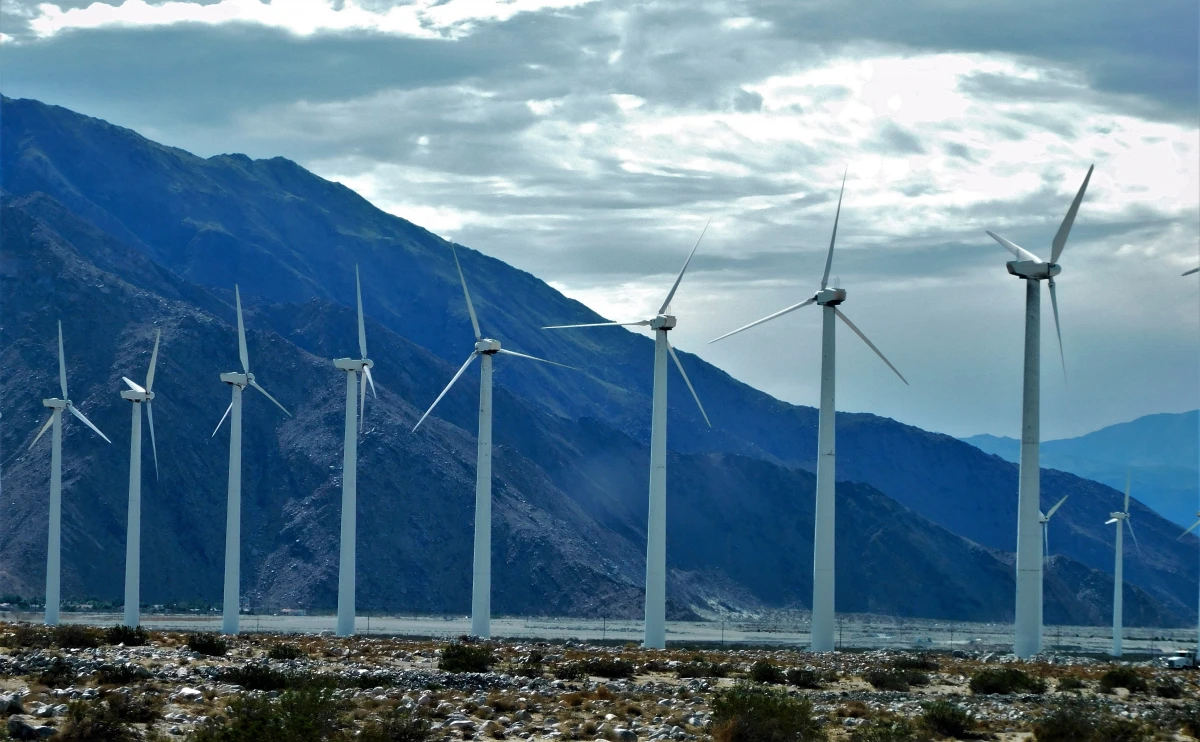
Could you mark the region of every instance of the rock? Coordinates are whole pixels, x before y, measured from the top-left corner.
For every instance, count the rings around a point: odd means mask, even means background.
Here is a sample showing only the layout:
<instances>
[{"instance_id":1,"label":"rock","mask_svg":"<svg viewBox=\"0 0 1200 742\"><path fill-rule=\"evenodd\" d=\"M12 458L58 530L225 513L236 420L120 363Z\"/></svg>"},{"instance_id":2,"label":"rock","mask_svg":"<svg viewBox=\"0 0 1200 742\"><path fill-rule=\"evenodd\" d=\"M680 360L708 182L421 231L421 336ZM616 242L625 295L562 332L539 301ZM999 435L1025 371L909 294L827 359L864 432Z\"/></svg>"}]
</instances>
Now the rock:
<instances>
[{"instance_id":1,"label":"rock","mask_svg":"<svg viewBox=\"0 0 1200 742\"><path fill-rule=\"evenodd\" d=\"M619 742L637 742L637 733L628 728L619 727L613 730L613 739Z\"/></svg>"},{"instance_id":2,"label":"rock","mask_svg":"<svg viewBox=\"0 0 1200 742\"><path fill-rule=\"evenodd\" d=\"M58 733L51 727L35 725L25 717L13 715L8 718L7 725L8 734L15 740L32 740L45 739Z\"/></svg>"},{"instance_id":3,"label":"rock","mask_svg":"<svg viewBox=\"0 0 1200 742\"><path fill-rule=\"evenodd\" d=\"M447 728L460 731L473 733L475 730L475 723L469 720L456 720L448 723Z\"/></svg>"},{"instance_id":4,"label":"rock","mask_svg":"<svg viewBox=\"0 0 1200 742\"><path fill-rule=\"evenodd\" d=\"M184 687L177 692L174 697L178 702L189 703L200 702L203 698L203 692L196 688Z\"/></svg>"},{"instance_id":5,"label":"rock","mask_svg":"<svg viewBox=\"0 0 1200 742\"><path fill-rule=\"evenodd\" d=\"M0 712L9 715L26 713L20 697L17 693L9 695L0 695Z\"/></svg>"}]
</instances>

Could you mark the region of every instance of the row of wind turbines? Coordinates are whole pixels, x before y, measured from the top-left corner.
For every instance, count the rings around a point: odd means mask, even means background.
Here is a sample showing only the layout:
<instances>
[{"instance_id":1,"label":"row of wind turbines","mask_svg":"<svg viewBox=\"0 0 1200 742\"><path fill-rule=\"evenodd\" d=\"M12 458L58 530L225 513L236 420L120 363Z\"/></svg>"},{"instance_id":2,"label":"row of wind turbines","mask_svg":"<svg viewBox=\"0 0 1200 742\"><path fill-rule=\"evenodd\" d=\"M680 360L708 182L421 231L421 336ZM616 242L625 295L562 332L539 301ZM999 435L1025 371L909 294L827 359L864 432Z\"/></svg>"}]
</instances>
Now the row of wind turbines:
<instances>
[{"instance_id":1,"label":"row of wind turbines","mask_svg":"<svg viewBox=\"0 0 1200 742\"><path fill-rule=\"evenodd\" d=\"M1047 527L1066 497L1043 514L1040 509L1039 459L1041 281L1048 282L1061 355L1062 347L1054 279L1061 271L1059 261L1092 173L1091 167L1053 240L1049 263L993 232L986 232L1017 258L1007 263L1009 273L1026 281L1025 362L1020 472L1014 653L1025 658L1042 650L1043 560L1048 554ZM811 644L813 651L833 651L835 644L835 441L836 320L841 320L907 385L908 381L839 307L847 300L847 290L829 285L845 181L844 176L821 282L813 296L710 341L717 342L812 304L822 308L822 352L815 520ZM678 323L670 305L706 232L702 231L655 316L635 321L546 326L552 330L616 326L647 326L655 332L646 564L644 646L661 649L666 643L666 430L668 354L679 371L707 424L712 425L667 335ZM502 348L499 341L483 335L457 254L450 245L476 341L470 355L413 428L414 433L477 358L481 363L471 618L471 634L490 638L491 546L492 369L495 355L506 355L572 369L567 365ZM357 449L368 385L375 391L367 349L361 289L356 266L357 325L359 357L334 359L334 366L347 375L340 542L337 635L353 635L355 617ZM220 379L231 387L232 399L213 435L230 419L230 440L222 633L239 632L240 580L242 392L250 386L287 414L291 414L255 380L250 368L239 290L235 285L240 372L222 373ZM157 333L144 387L123 376L127 389L120 394L133 404L124 622L132 627L139 623L141 460L141 409L144 404L157 466L152 409L154 375L160 337ZM52 442L45 624L59 622L61 531L61 414L66 409L108 442L112 442L73 405L68 397L61 326L59 322L58 352L61 398L42 400L53 413L32 444L52 427ZM1112 654L1121 653L1122 521L1130 528L1127 486L1124 508L1107 521L1117 525Z\"/></svg>"}]
</instances>

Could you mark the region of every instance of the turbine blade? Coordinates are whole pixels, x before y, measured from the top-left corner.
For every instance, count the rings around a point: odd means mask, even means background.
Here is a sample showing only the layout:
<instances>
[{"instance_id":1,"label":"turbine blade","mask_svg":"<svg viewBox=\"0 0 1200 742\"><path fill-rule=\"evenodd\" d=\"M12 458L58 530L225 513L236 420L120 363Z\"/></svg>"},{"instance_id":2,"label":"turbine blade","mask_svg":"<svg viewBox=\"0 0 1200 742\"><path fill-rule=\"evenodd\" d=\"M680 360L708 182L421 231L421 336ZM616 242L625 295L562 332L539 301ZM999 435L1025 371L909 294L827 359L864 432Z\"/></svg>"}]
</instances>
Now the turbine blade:
<instances>
[{"instance_id":1,"label":"turbine blade","mask_svg":"<svg viewBox=\"0 0 1200 742\"><path fill-rule=\"evenodd\" d=\"M358 427L359 432L361 433L363 426L365 407L366 383L365 378L359 380L359 404ZM364 366L363 370L365 371L366 367Z\"/></svg>"},{"instance_id":2,"label":"turbine blade","mask_svg":"<svg viewBox=\"0 0 1200 742\"><path fill-rule=\"evenodd\" d=\"M699 245L711 222L711 217L706 224L692 251L689 254L671 289L662 305L658 311L658 314L662 314L670 304L690 263L691 260L699 246Z\"/></svg>"},{"instance_id":3,"label":"turbine blade","mask_svg":"<svg viewBox=\"0 0 1200 742\"><path fill-rule=\"evenodd\" d=\"M597 323L579 324L556 326L547 326L540 328L544 330L555 329L568 329L592 327L611 326L649 326L652 320L642 320L633 322L609 322Z\"/></svg>"},{"instance_id":4,"label":"turbine blade","mask_svg":"<svg viewBox=\"0 0 1200 742\"><path fill-rule=\"evenodd\" d=\"M1133 529L1131 519L1125 518L1125 523L1129 530L1130 534L1133 539L1136 548L1140 555L1141 552L1140 544Z\"/></svg>"},{"instance_id":5,"label":"turbine blade","mask_svg":"<svg viewBox=\"0 0 1200 742\"><path fill-rule=\"evenodd\" d=\"M1184 272L1181 276L1186 276L1200 272L1200 267L1197 267Z\"/></svg>"},{"instance_id":6,"label":"turbine blade","mask_svg":"<svg viewBox=\"0 0 1200 742\"><path fill-rule=\"evenodd\" d=\"M1064 380L1066 379L1065 360L1065 353L1063 349L1058 307L1056 295L1056 284L1052 277L1049 281L1049 290L1056 329L1057 336L1060 349L1060 358L1064 375Z\"/></svg>"},{"instance_id":7,"label":"turbine blade","mask_svg":"<svg viewBox=\"0 0 1200 742\"><path fill-rule=\"evenodd\" d=\"M356 264L356 284L358 335L360 354L360 358L367 359L367 347L365 329L359 273L359 269Z\"/></svg>"},{"instance_id":8,"label":"turbine blade","mask_svg":"<svg viewBox=\"0 0 1200 742\"><path fill-rule=\"evenodd\" d=\"M377 394L372 375L369 367L364 365L363 370L364 376L366 380L370 385L373 397L377 399Z\"/></svg>"},{"instance_id":9,"label":"turbine blade","mask_svg":"<svg viewBox=\"0 0 1200 742\"><path fill-rule=\"evenodd\" d=\"M34 440L30 446L30 450L34 446L51 426L53 422L53 415L52 415L41 428L38 433Z\"/></svg>"},{"instance_id":10,"label":"turbine blade","mask_svg":"<svg viewBox=\"0 0 1200 742\"><path fill-rule=\"evenodd\" d=\"M579 371L579 368L565 364L544 359L537 357L504 349L496 351L501 354L519 357L554 365Z\"/></svg>"},{"instance_id":11,"label":"turbine blade","mask_svg":"<svg viewBox=\"0 0 1200 742\"><path fill-rule=\"evenodd\" d=\"M1199 520L1184 531L1177 539L1178 540L1182 539L1186 535L1195 529L1200 525L1200 520Z\"/></svg>"},{"instance_id":12,"label":"turbine blade","mask_svg":"<svg viewBox=\"0 0 1200 742\"><path fill-rule=\"evenodd\" d=\"M256 381L250 381L250 385L269 399L286 414L290 417L292 416L290 412L270 394Z\"/></svg>"},{"instance_id":13,"label":"turbine blade","mask_svg":"<svg viewBox=\"0 0 1200 742\"><path fill-rule=\"evenodd\" d=\"M815 296L803 302L791 306L764 318L755 321L719 337L709 341L710 344L756 326L803 307L812 304L817 300Z\"/></svg>"},{"instance_id":14,"label":"turbine blade","mask_svg":"<svg viewBox=\"0 0 1200 742\"><path fill-rule=\"evenodd\" d=\"M1123 512L1128 513L1129 509L1129 504L1131 484L1131 471L1127 471L1127 482L1125 490L1124 503Z\"/></svg>"},{"instance_id":15,"label":"turbine blade","mask_svg":"<svg viewBox=\"0 0 1200 742\"><path fill-rule=\"evenodd\" d=\"M155 464L156 476L157 481L159 478L159 468L157 456L155 431L154 424L154 420L152 412L152 402L146 402L146 411L152 444L152 450Z\"/></svg>"},{"instance_id":16,"label":"turbine blade","mask_svg":"<svg viewBox=\"0 0 1200 742\"><path fill-rule=\"evenodd\" d=\"M1068 499L1069 495L1060 499L1049 511L1046 515L1047 519L1053 516L1054 514L1065 502Z\"/></svg>"},{"instance_id":17,"label":"turbine blade","mask_svg":"<svg viewBox=\"0 0 1200 742\"><path fill-rule=\"evenodd\" d=\"M230 404L227 408L221 419L210 437L214 437L224 422L228 417L231 411L233 404L232 400Z\"/></svg>"},{"instance_id":18,"label":"turbine blade","mask_svg":"<svg viewBox=\"0 0 1200 742\"><path fill-rule=\"evenodd\" d=\"M844 173L837 209L835 213L835 220L829 249L820 288L824 290L827 286L831 268L838 223L840 216L840 209L842 202L847 171L849 166Z\"/></svg>"},{"instance_id":19,"label":"turbine blade","mask_svg":"<svg viewBox=\"0 0 1200 742\"><path fill-rule=\"evenodd\" d=\"M1094 164L1089 169L1081 186L1055 236L1052 243L1051 263L1057 263L1065 247L1069 233L1072 227L1094 169Z\"/></svg>"},{"instance_id":20,"label":"turbine blade","mask_svg":"<svg viewBox=\"0 0 1200 742\"><path fill-rule=\"evenodd\" d=\"M1044 262L1034 254L1010 241L986 229L985 232L1014 255L1019 260L1025 260L1040 263Z\"/></svg>"},{"instance_id":21,"label":"turbine blade","mask_svg":"<svg viewBox=\"0 0 1200 742\"><path fill-rule=\"evenodd\" d=\"M1044 559L1048 559L1050 555L1048 544L1048 521L1043 521L1043 537L1044 555Z\"/></svg>"},{"instance_id":22,"label":"turbine blade","mask_svg":"<svg viewBox=\"0 0 1200 742\"><path fill-rule=\"evenodd\" d=\"M145 390L148 392L152 390L155 374L157 358L161 334L161 330L156 330L156 338L146 379Z\"/></svg>"},{"instance_id":23,"label":"turbine blade","mask_svg":"<svg viewBox=\"0 0 1200 742\"><path fill-rule=\"evenodd\" d=\"M433 410L440 401L466 370L479 354L473 351L467 360L458 371L413 428L414 433Z\"/></svg>"},{"instance_id":24,"label":"turbine blade","mask_svg":"<svg viewBox=\"0 0 1200 742\"><path fill-rule=\"evenodd\" d=\"M712 427L711 423L675 351L668 340L667 347L669 352L674 362L681 374L688 388L696 402L701 413L709 427Z\"/></svg>"},{"instance_id":25,"label":"turbine blade","mask_svg":"<svg viewBox=\"0 0 1200 742\"><path fill-rule=\"evenodd\" d=\"M477 318L461 266L453 243L450 244L451 248L459 275L472 325L477 341L482 338L479 324Z\"/></svg>"},{"instance_id":26,"label":"turbine blade","mask_svg":"<svg viewBox=\"0 0 1200 742\"><path fill-rule=\"evenodd\" d=\"M906 385L910 385L907 381L897 369L865 335L838 309L834 307L835 314L868 345Z\"/></svg>"},{"instance_id":27,"label":"turbine blade","mask_svg":"<svg viewBox=\"0 0 1200 742\"><path fill-rule=\"evenodd\" d=\"M240 301L240 291L235 283L235 297L237 312L239 355L244 373L249 373L248 356L242 311Z\"/></svg>"},{"instance_id":28,"label":"turbine blade","mask_svg":"<svg viewBox=\"0 0 1200 742\"><path fill-rule=\"evenodd\" d=\"M145 393L147 389L145 389L128 378L123 376L122 378L123 380L131 390L141 393Z\"/></svg>"},{"instance_id":29,"label":"turbine blade","mask_svg":"<svg viewBox=\"0 0 1200 742\"><path fill-rule=\"evenodd\" d=\"M65 359L62 334L61 321L58 321L58 350L59 372L62 399L68 399L67 380L65 366Z\"/></svg>"},{"instance_id":30,"label":"turbine blade","mask_svg":"<svg viewBox=\"0 0 1200 742\"><path fill-rule=\"evenodd\" d=\"M67 409L76 417L107 442L111 444L111 440L104 434L80 411L73 405L68 405Z\"/></svg>"},{"instance_id":31,"label":"turbine blade","mask_svg":"<svg viewBox=\"0 0 1200 742\"><path fill-rule=\"evenodd\" d=\"M1114 518L1108 519L1110 520L1105 521L1105 525L1109 525L1117 522L1118 519Z\"/></svg>"}]
</instances>

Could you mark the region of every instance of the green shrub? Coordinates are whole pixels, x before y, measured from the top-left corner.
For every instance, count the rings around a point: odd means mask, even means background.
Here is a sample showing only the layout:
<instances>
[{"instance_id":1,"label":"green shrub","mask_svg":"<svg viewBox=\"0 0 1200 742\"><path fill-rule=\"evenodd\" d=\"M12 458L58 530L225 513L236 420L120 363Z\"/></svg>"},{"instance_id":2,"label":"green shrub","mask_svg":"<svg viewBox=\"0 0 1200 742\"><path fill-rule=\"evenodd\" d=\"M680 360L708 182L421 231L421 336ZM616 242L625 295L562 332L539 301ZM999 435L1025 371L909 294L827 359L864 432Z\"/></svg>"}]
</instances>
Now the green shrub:
<instances>
[{"instance_id":1,"label":"green shrub","mask_svg":"<svg viewBox=\"0 0 1200 742\"><path fill-rule=\"evenodd\" d=\"M584 663L584 669L588 675L602 677L609 679L624 679L633 677L635 668L631 662L619 658L609 657L597 657L587 659Z\"/></svg>"},{"instance_id":2,"label":"green shrub","mask_svg":"<svg viewBox=\"0 0 1200 742\"><path fill-rule=\"evenodd\" d=\"M469 672L480 673L488 672L495 661L491 648L487 645L466 641L457 641L449 643L443 648L439 663L439 669L453 673Z\"/></svg>"},{"instance_id":3,"label":"green shrub","mask_svg":"<svg viewBox=\"0 0 1200 742\"><path fill-rule=\"evenodd\" d=\"M135 681L140 676L136 668L128 664L120 665L110 665L102 665L97 672L97 680L102 685L127 685Z\"/></svg>"},{"instance_id":4,"label":"green shrub","mask_svg":"<svg viewBox=\"0 0 1200 742\"><path fill-rule=\"evenodd\" d=\"M1149 739L1153 736L1153 730L1145 724L1131 719L1110 715L1106 715L1098 721L1094 742L1142 742Z\"/></svg>"},{"instance_id":5,"label":"green shrub","mask_svg":"<svg viewBox=\"0 0 1200 742\"><path fill-rule=\"evenodd\" d=\"M1024 693L1039 694L1046 691L1046 683L1044 679L1033 676L1017 668L990 668L981 670L972 675L969 685L972 692L978 695L993 694L1007 694Z\"/></svg>"},{"instance_id":6,"label":"green shrub","mask_svg":"<svg viewBox=\"0 0 1200 742\"><path fill-rule=\"evenodd\" d=\"M975 727L976 721L972 714L964 708L945 700L939 700L925 706L922 718L924 725L933 732L942 736L958 738L966 737Z\"/></svg>"},{"instance_id":7,"label":"green shrub","mask_svg":"<svg viewBox=\"0 0 1200 742\"><path fill-rule=\"evenodd\" d=\"M386 716L380 720L370 722L364 726L356 738L357 742L431 742L438 736L431 731L429 722L424 718L402 707L396 707Z\"/></svg>"},{"instance_id":8,"label":"green shrub","mask_svg":"<svg viewBox=\"0 0 1200 742\"><path fill-rule=\"evenodd\" d=\"M820 689L822 685L820 674L816 670L805 668L788 668L785 673L785 681L789 685L804 689Z\"/></svg>"},{"instance_id":9,"label":"green shrub","mask_svg":"<svg viewBox=\"0 0 1200 742\"><path fill-rule=\"evenodd\" d=\"M1142 692L1147 690L1148 685L1144 676L1132 667L1124 666L1117 666L1107 671L1099 680L1099 687L1102 692L1110 693L1116 688L1125 688L1131 692Z\"/></svg>"},{"instance_id":10,"label":"green shrub","mask_svg":"<svg viewBox=\"0 0 1200 742\"><path fill-rule=\"evenodd\" d=\"M555 667L553 673L556 679L571 681L581 681L586 679L588 674L584 664L580 662L569 662Z\"/></svg>"},{"instance_id":11,"label":"green shrub","mask_svg":"<svg viewBox=\"0 0 1200 742\"><path fill-rule=\"evenodd\" d=\"M785 674L783 670L776 665L766 660L759 660L754 663L751 668L749 674L749 678L756 682L766 684L781 684L785 682Z\"/></svg>"},{"instance_id":12,"label":"green shrub","mask_svg":"<svg viewBox=\"0 0 1200 742\"><path fill-rule=\"evenodd\" d=\"M742 682L730 688L718 692L712 703L713 742L812 742L825 739L825 733L814 715L810 700L791 697L782 689L774 689Z\"/></svg>"},{"instance_id":13,"label":"green shrub","mask_svg":"<svg viewBox=\"0 0 1200 742\"><path fill-rule=\"evenodd\" d=\"M53 738L59 742L140 742L141 736L128 722L121 718L111 705L105 702L85 701L70 702L60 733Z\"/></svg>"},{"instance_id":14,"label":"green shrub","mask_svg":"<svg viewBox=\"0 0 1200 742\"><path fill-rule=\"evenodd\" d=\"M111 645L123 644L128 647L137 646L143 646L149 643L150 638L148 632L140 626L132 627L121 625L116 625L104 630L104 643Z\"/></svg>"},{"instance_id":15,"label":"green shrub","mask_svg":"<svg viewBox=\"0 0 1200 742\"><path fill-rule=\"evenodd\" d=\"M91 627L75 624L63 624L51 628L51 634L53 643L60 648L67 649L92 649L100 646L103 635L100 631Z\"/></svg>"},{"instance_id":16,"label":"green shrub","mask_svg":"<svg viewBox=\"0 0 1200 742\"><path fill-rule=\"evenodd\" d=\"M279 660L293 660L303 657L307 657L307 653L297 645L289 643L279 643L271 646L267 651L267 655L270 659Z\"/></svg>"},{"instance_id":17,"label":"green shrub","mask_svg":"<svg viewBox=\"0 0 1200 742\"><path fill-rule=\"evenodd\" d=\"M1167 681L1156 685L1155 690L1157 696L1162 698L1171 699L1179 699L1183 697L1183 688L1181 684L1173 681Z\"/></svg>"},{"instance_id":18,"label":"green shrub","mask_svg":"<svg viewBox=\"0 0 1200 742\"><path fill-rule=\"evenodd\" d=\"M1082 679L1073 675L1068 675L1059 679L1057 685L1057 690L1062 691L1077 691L1082 690L1087 686Z\"/></svg>"},{"instance_id":19,"label":"green shrub","mask_svg":"<svg viewBox=\"0 0 1200 742\"><path fill-rule=\"evenodd\" d=\"M37 676L37 683L51 688L64 687L72 684L75 678L75 671L61 656L54 656L51 661L50 665Z\"/></svg>"},{"instance_id":20,"label":"green shrub","mask_svg":"<svg viewBox=\"0 0 1200 742\"><path fill-rule=\"evenodd\" d=\"M877 690L884 691L907 691L911 688L907 671L875 669L865 672L862 678Z\"/></svg>"},{"instance_id":21,"label":"green shrub","mask_svg":"<svg viewBox=\"0 0 1200 742\"><path fill-rule=\"evenodd\" d=\"M1106 713L1099 712L1078 701L1071 701L1057 706L1033 725L1034 737L1037 742L1142 742L1152 737L1152 730L1140 722Z\"/></svg>"},{"instance_id":22,"label":"green shrub","mask_svg":"<svg viewBox=\"0 0 1200 742\"><path fill-rule=\"evenodd\" d=\"M308 688L317 689L334 687L337 683L333 677L309 672L292 670L277 670L262 662L254 662L239 666L232 666L221 670L216 677L219 682L238 685L248 690L256 690L265 691ZM371 687L382 684L378 678L371 677L369 681Z\"/></svg>"},{"instance_id":23,"label":"green shrub","mask_svg":"<svg viewBox=\"0 0 1200 742\"><path fill-rule=\"evenodd\" d=\"M222 639L214 633L194 633L187 636L187 647L193 651L203 655L216 657L223 656L228 652L228 645L226 641Z\"/></svg>"},{"instance_id":24,"label":"green shrub","mask_svg":"<svg viewBox=\"0 0 1200 742\"><path fill-rule=\"evenodd\" d=\"M104 698L104 703L107 704L112 714L123 722L130 723L153 724L161 718L164 704L162 699L154 695L144 694L139 695L119 693L109 693Z\"/></svg>"},{"instance_id":25,"label":"green shrub","mask_svg":"<svg viewBox=\"0 0 1200 742\"><path fill-rule=\"evenodd\" d=\"M918 725L906 719L897 717L871 720L854 728L850 735L850 742L926 742L930 736Z\"/></svg>"},{"instance_id":26,"label":"green shrub","mask_svg":"<svg viewBox=\"0 0 1200 742\"><path fill-rule=\"evenodd\" d=\"M940 669L939 663L930 656L925 654L918 655L904 655L893 660L892 667L899 670L915 670L929 672L934 672Z\"/></svg>"},{"instance_id":27,"label":"green shrub","mask_svg":"<svg viewBox=\"0 0 1200 742\"><path fill-rule=\"evenodd\" d=\"M1200 737L1200 704L1194 703L1189 703L1178 710L1175 716L1175 721L1179 727L1186 733L1194 737Z\"/></svg>"},{"instance_id":28,"label":"green shrub","mask_svg":"<svg viewBox=\"0 0 1200 742\"><path fill-rule=\"evenodd\" d=\"M47 648L51 646L52 641L50 632L46 628L26 623L16 624L5 643L12 648Z\"/></svg>"},{"instance_id":29,"label":"green shrub","mask_svg":"<svg viewBox=\"0 0 1200 742\"><path fill-rule=\"evenodd\" d=\"M681 665L677 670L678 677L682 679L693 678L722 678L727 677L730 667L724 664L708 662L701 659Z\"/></svg>"},{"instance_id":30,"label":"green shrub","mask_svg":"<svg viewBox=\"0 0 1200 742\"><path fill-rule=\"evenodd\" d=\"M224 722L214 717L198 729L188 742L309 742L334 739L344 725L340 718L341 707L329 690L305 689L297 691L287 691L274 700L263 696L240 695L229 705Z\"/></svg>"}]
</instances>

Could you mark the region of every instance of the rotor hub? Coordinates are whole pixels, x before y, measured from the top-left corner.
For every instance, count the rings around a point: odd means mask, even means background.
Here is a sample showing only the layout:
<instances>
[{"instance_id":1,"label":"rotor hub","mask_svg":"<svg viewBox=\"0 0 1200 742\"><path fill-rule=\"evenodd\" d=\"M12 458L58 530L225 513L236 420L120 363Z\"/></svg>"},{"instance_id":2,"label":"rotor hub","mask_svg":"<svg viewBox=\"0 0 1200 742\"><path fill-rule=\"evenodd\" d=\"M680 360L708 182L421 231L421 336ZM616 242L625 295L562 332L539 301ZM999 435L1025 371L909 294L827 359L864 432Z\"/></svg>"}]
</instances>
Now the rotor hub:
<instances>
[{"instance_id":1,"label":"rotor hub","mask_svg":"<svg viewBox=\"0 0 1200 742\"><path fill-rule=\"evenodd\" d=\"M135 390L131 390L127 389L120 392L122 398L135 403L146 402L150 402L154 397L153 392L139 392Z\"/></svg>"},{"instance_id":2,"label":"rotor hub","mask_svg":"<svg viewBox=\"0 0 1200 742\"><path fill-rule=\"evenodd\" d=\"M815 295L816 303L821 306L835 306L840 304L846 300L847 296L846 290L838 288L828 288L817 291Z\"/></svg>"},{"instance_id":3,"label":"rotor hub","mask_svg":"<svg viewBox=\"0 0 1200 742\"><path fill-rule=\"evenodd\" d=\"M1009 261L1006 266L1010 274L1028 280L1041 280L1053 278L1061 273L1061 266L1053 263L1045 263L1027 260L1021 261Z\"/></svg>"},{"instance_id":4,"label":"rotor hub","mask_svg":"<svg viewBox=\"0 0 1200 742\"><path fill-rule=\"evenodd\" d=\"M496 353L501 349L501 345L500 341L494 339L485 338L478 340L475 346L476 353L492 355Z\"/></svg>"},{"instance_id":5,"label":"rotor hub","mask_svg":"<svg viewBox=\"0 0 1200 742\"><path fill-rule=\"evenodd\" d=\"M369 368L374 364L368 359L362 359L340 358L333 361L335 367L341 370L358 372L365 368Z\"/></svg>"},{"instance_id":6,"label":"rotor hub","mask_svg":"<svg viewBox=\"0 0 1200 742\"><path fill-rule=\"evenodd\" d=\"M1118 520L1125 520L1128 518L1128 514L1124 512L1110 512L1110 518Z\"/></svg>"},{"instance_id":7,"label":"rotor hub","mask_svg":"<svg viewBox=\"0 0 1200 742\"><path fill-rule=\"evenodd\" d=\"M249 386L254 380L254 374L233 372L229 372L220 374L220 380L225 383L236 386L243 387Z\"/></svg>"},{"instance_id":8,"label":"rotor hub","mask_svg":"<svg viewBox=\"0 0 1200 742\"><path fill-rule=\"evenodd\" d=\"M666 314L660 314L651 320L649 327L655 330L670 330L676 327L677 323L677 319L674 315Z\"/></svg>"}]
</instances>

